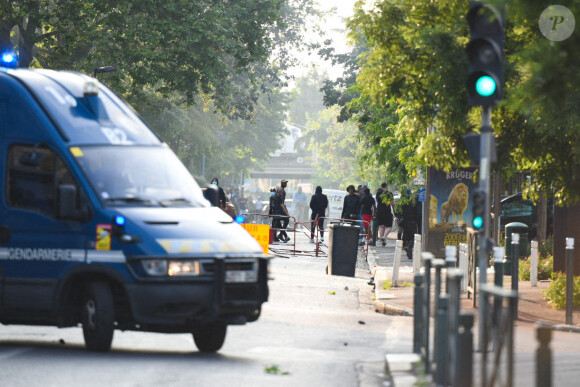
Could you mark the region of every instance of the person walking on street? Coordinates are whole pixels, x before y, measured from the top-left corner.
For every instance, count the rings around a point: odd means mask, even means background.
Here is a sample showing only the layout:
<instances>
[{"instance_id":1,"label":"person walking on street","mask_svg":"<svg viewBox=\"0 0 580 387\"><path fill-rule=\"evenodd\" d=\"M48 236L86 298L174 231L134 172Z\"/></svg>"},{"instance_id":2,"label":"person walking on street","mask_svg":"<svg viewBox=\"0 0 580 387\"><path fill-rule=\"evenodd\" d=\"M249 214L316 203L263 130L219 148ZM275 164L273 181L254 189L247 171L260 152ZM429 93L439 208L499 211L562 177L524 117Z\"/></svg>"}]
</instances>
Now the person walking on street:
<instances>
[{"instance_id":1,"label":"person walking on street","mask_svg":"<svg viewBox=\"0 0 580 387\"><path fill-rule=\"evenodd\" d=\"M274 235L274 241L280 241L286 243L290 240L286 232L289 216L287 209L284 203L284 191L282 187L278 187L274 196L273 203L273 207L272 214L276 222L279 233Z\"/></svg>"},{"instance_id":2,"label":"person walking on street","mask_svg":"<svg viewBox=\"0 0 580 387\"><path fill-rule=\"evenodd\" d=\"M315 194L311 198L309 207L312 211L311 218L311 236L310 243L314 243L314 237L315 227L318 227L320 234L320 242L324 242L324 220L323 218L328 207L328 200L327 196L322 193L322 186L317 186L315 190Z\"/></svg>"},{"instance_id":3,"label":"person walking on street","mask_svg":"<svg viewBox=\"0 0 580 387\"><path fill-rule=\"evenodd\" d=\"M370 241L372 237L372 232L370 227L371 221L375 211L375 201L370 192L370 188L366 187L363 190L363 194L360 200L361 204L361 213L363 221L363 232L364 236L363 239L363 245Z\"/></svg>"},{"instance_id":4,"label":"person walking on street","mask_svg":"<svg viewBox=\"0 0 580 387\"><path fill-rule=\"evenodd\" d=\"M403 190L401 198L397 207L396 214L399 220L398 222L399 226L402 230L403 249L405 250L409 259L412 259L412 253L414 242L414 234L417 233L416 211L415 206L410 190Z\"/></svg>"},{"instance_id":5,"label":"person walking on street","mask_svg":"<svg viewBox=\"0 0 580 387\"><path fill-rule=\"evenodd\" d=\"M386 246L386 239L393 226L393 217L392 208L395 204L393 194L389 191L386 182L383 182L376 194L377 206L377 216L376 216L379 227L378 234L378 238L381 242L382 246Z\"/></svg>"},{"instance_id":6,"label":"person walking on street","mask_svg":"<svg viewBox=\"0 0 580 387\"><path fill-rule=\"evenodd\" d=\"M344 219L357 221L360 211L360 204L359 197L355 193L355 189L354 185L349 185L346 189L348 193L344 198L343 207L341 215L341 219Z\"/></svg>"},{"instance_id":7,"label":"person walking on street","mask_svg":"<svg viewBox=\"0 0 580 387\"><path fill-rule=\"evenodd\" d=\"M296 210L295 211L296 222L301 223L306 222L307 212L307 195L302 191L302 187L300 185L297 190L293 195L293 202Z\"/></svg>"}]
</instances>

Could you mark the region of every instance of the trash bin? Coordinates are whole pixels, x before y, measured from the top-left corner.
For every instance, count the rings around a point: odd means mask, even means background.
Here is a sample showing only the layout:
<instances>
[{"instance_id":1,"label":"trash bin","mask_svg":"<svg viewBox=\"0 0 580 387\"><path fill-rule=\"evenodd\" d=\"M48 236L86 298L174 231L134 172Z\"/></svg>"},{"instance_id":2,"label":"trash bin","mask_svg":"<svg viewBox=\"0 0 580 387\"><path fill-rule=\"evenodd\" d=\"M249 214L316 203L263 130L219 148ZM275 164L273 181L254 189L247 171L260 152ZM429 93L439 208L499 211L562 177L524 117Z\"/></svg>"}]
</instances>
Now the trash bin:
<instances>
[{"instance_id":1,"label":"trash bin","mask_svg":"<svg viewBox=\"0 0 580 387\"><path fill-rule=\"evenodd\" d=\"M518 222L512 222L505 225L505 252L504 275L511 275L512 271L512 233L517 233L520 235L519 246L519 257L527 257L530 253L530 245L528 239L528 227L526 224Z\"/></svg>"},{"instance_id":2,"label":"trash bin","mask_svg":"<svg viewBox=\"0 0 580 387\"><path fill-rule=\"evenodd\" d=\"M358 244L360 228L358 225L342 224L330 224L329 229L328 269L328 274L333 275L338 275L354 277L355 273L358 249Z\"/></svg>"}]
</instances>

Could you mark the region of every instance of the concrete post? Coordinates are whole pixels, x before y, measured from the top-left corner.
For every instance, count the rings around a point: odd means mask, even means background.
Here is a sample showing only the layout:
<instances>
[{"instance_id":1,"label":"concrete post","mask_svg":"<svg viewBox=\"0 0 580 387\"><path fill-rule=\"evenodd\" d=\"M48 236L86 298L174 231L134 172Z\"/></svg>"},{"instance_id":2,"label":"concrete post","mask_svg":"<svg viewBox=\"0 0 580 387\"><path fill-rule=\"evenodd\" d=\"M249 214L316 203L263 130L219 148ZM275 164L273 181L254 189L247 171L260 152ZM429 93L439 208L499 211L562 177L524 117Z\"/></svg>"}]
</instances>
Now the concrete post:
<instances>
[{"instance_id":1,"label":"concrete post","mask_svg":"<svg viewBox=\"0 0 580 387\"><path fill-rule=\"evenodd\" d=\"M413 257L413 269L414 273L419 273L421 268L421 247L422 243L421 238L421 234L414 234L414 238L413 253L412 251Z\"/></svg>"},{"instance_id":2,"label":"concrete post","mask_svg":"<svg viewBox=\"0 0 580 387\"><path fill-rule=\"evenodd\" d=\"M457 262L457 247L452 245L447 245L449 246L445 246L445 265L448 271L450 270L448 269L456 268ZM448 279L449 277L447 275L446 280L446 290L448 287Z\"/></svg>"},{"instance_id":3,"label":"concrete post","mask_svg":"<svg viewBox=\"0 0 580 387\"><path fill-rule=\"evenodd\" d=\"M574 256L574 238L566 238L566 324L573 325L573 293L574 281L573 277L574 271L574 266L573 262Z\"/></svg>"},{"instance_id":4,"label":"concrete post","mask_svg":"<svg viewBox=\"0 0 580 387\"><path fill-rule=\"evenodd\" d=\"M462 272L463 276L461 283L461 290L463 293L467 292L468 267L468 261L469 257L468 248L468 243L460 243L459 252L459 268Z\"/></svg>"},{"instance_id":5,"label":"concrete post","mask_svg":"<svg viewBox=\"0 0 580 387\"><path fill-rule=\"evenodd\" d=\"M531 241L531 259L530 278L531 286L533 287L537 287L538 273L538 257L539 253L538 248L538 242L536 241Z\"/></svg>"}]
</instances>

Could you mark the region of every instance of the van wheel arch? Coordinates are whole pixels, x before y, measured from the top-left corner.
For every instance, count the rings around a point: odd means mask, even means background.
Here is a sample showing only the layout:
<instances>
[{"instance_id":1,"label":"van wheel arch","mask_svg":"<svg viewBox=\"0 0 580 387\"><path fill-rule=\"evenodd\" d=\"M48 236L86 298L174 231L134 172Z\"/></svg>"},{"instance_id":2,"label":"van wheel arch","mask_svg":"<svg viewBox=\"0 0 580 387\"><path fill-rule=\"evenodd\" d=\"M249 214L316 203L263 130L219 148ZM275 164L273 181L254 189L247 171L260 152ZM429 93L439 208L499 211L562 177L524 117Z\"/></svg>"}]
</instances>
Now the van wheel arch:
<instances>
[{"instance_id":1,"label":"van wheel arch","mask_svg":"<svg viewBox=\"0 0 580 387\"><path fill-rule=\"evenodd\" d=\"M83 301L83 297L87 284L93 282L102 282L107 284L111 290L113 298L116 319L118 323L121 323L132 320L131 316L130 307L127 294L122 283L111 277L100 273L80 273L73 277L69 277L67 281L63 284L59 293L58 312L59 327L65 327L76 326L82 322L81 307Z\"/></svg>"}]
</instances>

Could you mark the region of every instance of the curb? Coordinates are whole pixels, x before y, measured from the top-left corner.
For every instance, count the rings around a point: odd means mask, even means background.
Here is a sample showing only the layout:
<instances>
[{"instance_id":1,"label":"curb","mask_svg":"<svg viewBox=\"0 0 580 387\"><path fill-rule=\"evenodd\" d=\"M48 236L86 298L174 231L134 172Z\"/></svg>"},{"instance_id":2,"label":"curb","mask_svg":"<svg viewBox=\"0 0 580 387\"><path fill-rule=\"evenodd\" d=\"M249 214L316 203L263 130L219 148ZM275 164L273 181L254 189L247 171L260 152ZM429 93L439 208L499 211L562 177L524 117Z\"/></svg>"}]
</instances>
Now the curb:
<instances>
[{"instance_id":1,"label":"curb","mask_svg":"<svg viewBox=\"0 0 580 387\"><path fill-rule=\"evenodd\" d=\"M394 304L386 303L382 301L375 301L376 312L388 315L403 316L413 316L414 314L412 309Z\"/></svg>"},{"instance_id":2,"label":"curb","mask_svg":"<svg viewBox=\"0 0 580 387\"><path fill-rule=\"evenodd\" d=\"M558 325L554 326L554 330L557 331L567 332L576 333L580 333L580 327L571 325L561 324L562 325Z\"/></svg>"}]
</instances>

